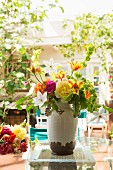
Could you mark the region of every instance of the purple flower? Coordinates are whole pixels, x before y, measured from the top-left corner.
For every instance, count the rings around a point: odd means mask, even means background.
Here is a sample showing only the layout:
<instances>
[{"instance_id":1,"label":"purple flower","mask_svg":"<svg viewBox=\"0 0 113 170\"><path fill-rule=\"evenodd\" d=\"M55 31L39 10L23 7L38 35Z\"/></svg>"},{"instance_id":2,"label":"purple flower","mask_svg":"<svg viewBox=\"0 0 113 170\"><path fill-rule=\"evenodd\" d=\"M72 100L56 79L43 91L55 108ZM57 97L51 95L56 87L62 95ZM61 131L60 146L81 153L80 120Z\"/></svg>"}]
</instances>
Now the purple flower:
<instances>
[{"instance_id":1,"label":"purple flower","mask_svg":"<svg viewBox=\"0 0 113 170\"><path fill-rule=\"evenodd\" d=\"M12 145L5 141L3 142L5 143L0 144L0 154L4 155L5 154L12 153L13 149L12 150Z\"/></svg>"},{"instance_id":2,"label":"purple flower","mask_svg":"<svg viewBox=\"0 0 113 170\"><path fill-rule=\"evenodd\" d=\"M49 93L51 93L55 91L56 87L56 82L50 80L50 81L47 82L46 87L46 91Z\"/></svg>"}]
</instances>

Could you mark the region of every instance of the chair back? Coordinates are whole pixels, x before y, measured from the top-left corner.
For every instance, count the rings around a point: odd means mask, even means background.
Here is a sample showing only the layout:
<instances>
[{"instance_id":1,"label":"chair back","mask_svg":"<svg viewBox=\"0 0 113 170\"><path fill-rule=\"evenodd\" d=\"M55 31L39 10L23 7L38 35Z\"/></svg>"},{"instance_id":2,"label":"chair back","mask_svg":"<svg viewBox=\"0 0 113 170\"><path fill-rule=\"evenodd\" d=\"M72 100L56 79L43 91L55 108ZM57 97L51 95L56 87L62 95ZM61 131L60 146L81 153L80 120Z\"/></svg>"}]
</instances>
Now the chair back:
<instances>
[{"instance_id":1,"label":"chair back","mask_svg":"<svg viewBox=\"0 0 113 170\"><path fill-rule=\"evenodd\" d=\"M39 141L43 141L48 140L47 129L45 128L46 129L41 128L43 129L39 128L40 129L31 127L30 126L29 133L31 141L35 141L33 140L38 139Z\"/></svg>"}]
</instances>

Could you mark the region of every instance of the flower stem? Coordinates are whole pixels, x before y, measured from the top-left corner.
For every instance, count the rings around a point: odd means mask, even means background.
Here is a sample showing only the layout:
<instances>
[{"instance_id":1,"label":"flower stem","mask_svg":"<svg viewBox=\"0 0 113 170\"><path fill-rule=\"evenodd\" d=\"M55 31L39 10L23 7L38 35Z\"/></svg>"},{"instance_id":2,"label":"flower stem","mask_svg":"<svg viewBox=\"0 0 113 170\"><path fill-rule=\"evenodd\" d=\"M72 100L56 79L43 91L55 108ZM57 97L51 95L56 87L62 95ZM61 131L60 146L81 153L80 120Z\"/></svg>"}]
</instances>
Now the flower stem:
<instances>
[{"instance_id":1,"label":"flower stem","mask_svg":"<svg viewBox=\"0 0 113 170\"><path fill-rule=\"evenodd\" d=\"M42 84L42 83L37 77L35 73L34 74L35 78Z\"/></svg>"},{"instance_id":2,"label":"flower stem","mask_svg":"<svg viewBox=\"0 0 113 170\"><path fill-rule=\"evenodd\" d=\"M39 75L41 79L43 84L43 80L41 74L39 74Z\"/></svg>"}]
</instances>

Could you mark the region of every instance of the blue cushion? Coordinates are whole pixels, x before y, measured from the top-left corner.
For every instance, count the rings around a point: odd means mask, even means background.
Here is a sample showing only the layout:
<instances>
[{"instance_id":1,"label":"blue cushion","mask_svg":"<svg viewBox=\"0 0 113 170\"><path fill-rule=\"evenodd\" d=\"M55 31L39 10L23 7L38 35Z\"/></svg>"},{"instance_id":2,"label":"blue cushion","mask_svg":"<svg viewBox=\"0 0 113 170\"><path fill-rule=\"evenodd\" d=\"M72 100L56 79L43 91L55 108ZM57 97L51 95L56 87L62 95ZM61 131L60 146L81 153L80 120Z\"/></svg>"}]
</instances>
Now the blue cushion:
<instances>
[{"instance_id":1,"label":"blue cushion","mask_svg":"<svg viewBox=\"0 0 113 170\"><path fill-rule=\"evenodd\" d=\"M47 132L35 132L35 135L40 136L47 136Z\"/></svg>"},{"instance_id":2,"label":"blue cushion","mask_svg":"<svg viewBox=\"0 0 113 170\"><path fill-rule=\"evenodd\" d=\"M32 141L36 139L37 138L39 140L48 140L47 129L40 129L31 127L30 130L30 138Z\"/></svg>"},{"instance_id":3,"label":"blue cushion","mask_svg":"<svg viewBox=\"0 0 113 170\"><path fill-rule=\"evenodd\" d=\"M80 118L86 118L86 111L85 110L81 110L80 113L81 114L77 117Z\"/></svg>"}]
</instances>

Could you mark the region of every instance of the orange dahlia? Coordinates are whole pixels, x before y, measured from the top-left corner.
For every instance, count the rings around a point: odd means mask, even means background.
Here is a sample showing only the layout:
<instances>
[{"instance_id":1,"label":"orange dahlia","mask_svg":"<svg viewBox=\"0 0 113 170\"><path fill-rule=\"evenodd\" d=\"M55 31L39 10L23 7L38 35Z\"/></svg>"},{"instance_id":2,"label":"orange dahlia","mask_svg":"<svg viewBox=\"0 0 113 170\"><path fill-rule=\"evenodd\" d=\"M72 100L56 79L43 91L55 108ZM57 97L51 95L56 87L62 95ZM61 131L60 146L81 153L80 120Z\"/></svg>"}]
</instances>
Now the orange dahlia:
<instances>
[{"instance_id":1,"label":"orange dahlia","mask_svg":"<svg viewBox=\"0 0 113 170\"><path fill-rule=\"evenodd\" d=\"M87 90L86 89L85 94L86 99L89 99L91 97L91 93Z\"/></svg>"},{"instance_id":2,"label":"orange dahlia","mask_svg":"<svg viewBox=\"0 0 113 170\"><path fill-rule=\"evenodd\" d=\"M44 91L44 85L40 83L39 83L35 85L34 90L34 92L36 95L39 90L43 95Z\"/></svg>"}]
</instances>

